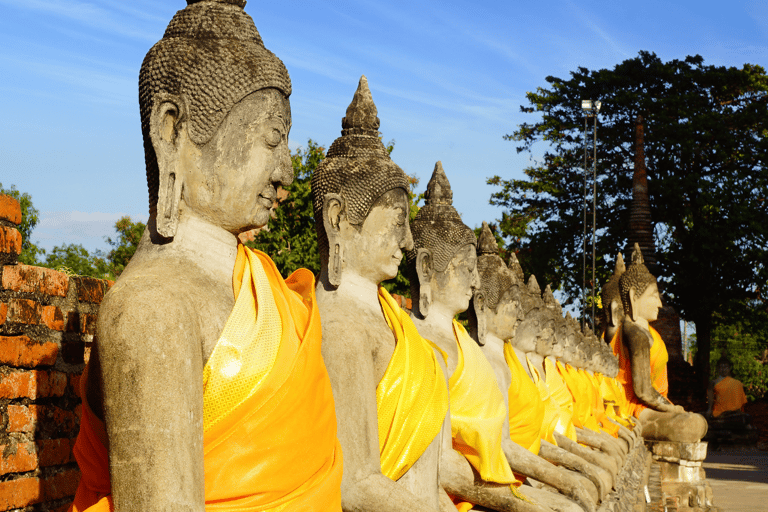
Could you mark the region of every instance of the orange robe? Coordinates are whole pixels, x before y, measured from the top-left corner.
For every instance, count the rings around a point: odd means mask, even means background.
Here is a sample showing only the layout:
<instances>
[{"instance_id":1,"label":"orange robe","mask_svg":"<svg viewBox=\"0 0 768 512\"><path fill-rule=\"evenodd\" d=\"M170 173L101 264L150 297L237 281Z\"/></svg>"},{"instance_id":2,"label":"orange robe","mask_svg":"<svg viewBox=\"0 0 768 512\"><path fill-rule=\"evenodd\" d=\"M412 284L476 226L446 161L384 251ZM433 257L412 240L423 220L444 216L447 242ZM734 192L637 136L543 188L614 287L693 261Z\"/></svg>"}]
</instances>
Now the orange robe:
<instances>
[{"instance_id":1,"label":"orange robe","mask_svg":"<svg viewBox=\"0 0 768 512\"><path fill-rule=\"evenodd\" d=\"M219 340L204 369L204 458L206 510L270 511L341 510L342 453L336 434L336 420L330 381L320 353L321 327L314 296L314 278L307 269L298 270L284 281L268 255L239 246L233 279L236 302ZM98 435L105 428L84 402L82 423L74 451L83 475L70 511L106 512L113 510L107 451Z\"/></svg>"},{"instance_id":2,"label":"orange robe","mask_svg":"<svg viewBox=\"0 0 768 512\"><path fill-rule=\"evenodd\" d=\"M626 397L630 404L631 414L638 418L643 410L647 408L635 395L633 386L631 364L627 347L624 345L621 334L621 330L612 338L611 345L614 355L618 356L620 368L617 377L625 389ZM653 327L649 327L653 342L650 349L651 381L653 386L660 394L666 398L668 394L668 385L667 370L668 354L663 340L659 334Z\"/></svg>"},{"instance_id":3,"label":"orange robe","mask_svg":"<svg viewBox=\"0 0 768 512\"><path fill-rule=\"evenodd\" d=\"M727 376L714 386L714 403L712 413L714 417L720 416L722 413L730 411L742 411L744 405L748 402L741 382L729 376Z\"/></svg>"},{"instance_id":4,"label":"orange robe","mask_svg":"<svg viewBox=\"0 0 768 512\"><path fill-rule=\"evenodd\" d=\"M582 370L585 375L590 387L592 400L593 415L603 431L607 432L614 437L618 437L619 425L611 422L606 410L599 379L596 374Z\"/></svg>"}]
</instances>

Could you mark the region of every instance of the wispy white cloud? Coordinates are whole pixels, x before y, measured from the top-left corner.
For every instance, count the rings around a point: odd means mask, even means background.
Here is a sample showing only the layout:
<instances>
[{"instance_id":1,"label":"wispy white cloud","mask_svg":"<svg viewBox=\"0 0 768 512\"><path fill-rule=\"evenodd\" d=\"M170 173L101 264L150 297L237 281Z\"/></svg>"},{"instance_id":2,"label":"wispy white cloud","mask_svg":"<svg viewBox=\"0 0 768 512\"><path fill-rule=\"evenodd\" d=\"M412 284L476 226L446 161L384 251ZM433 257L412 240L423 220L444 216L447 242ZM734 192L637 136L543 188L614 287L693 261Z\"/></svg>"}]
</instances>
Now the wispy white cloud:
<instances>
[{"instance_id":1,"label":"wispy white cloud","mask_svg":"<svg viewBox=\"0 0 768 512\"><path fill-rule=\"evenodd\" d=\"M93 4L69 0L0 0L0 4L4 4L21 10L34 11L47 15L61 17L74 21L100 31L146 41L154 41L158 39L156 34L140 28L141 24L126 22L118 20L115 12Z\"/></svg>"},{"instance_id":2,"label":"wispy white cloud","mask_svg":"<svg viewBox=\"0 0 768 512\"><path fill-rule=\"evenodd\" d=\"M631 57L633 53L629 52L624 48L605 30L595 21L596 17L593 13L588 13L572 0L567 0L567 4L573 12L577 21L581 23L586 28L605 42L611 49L615 53L624 59Z\"/></svg>"}]
</instances>

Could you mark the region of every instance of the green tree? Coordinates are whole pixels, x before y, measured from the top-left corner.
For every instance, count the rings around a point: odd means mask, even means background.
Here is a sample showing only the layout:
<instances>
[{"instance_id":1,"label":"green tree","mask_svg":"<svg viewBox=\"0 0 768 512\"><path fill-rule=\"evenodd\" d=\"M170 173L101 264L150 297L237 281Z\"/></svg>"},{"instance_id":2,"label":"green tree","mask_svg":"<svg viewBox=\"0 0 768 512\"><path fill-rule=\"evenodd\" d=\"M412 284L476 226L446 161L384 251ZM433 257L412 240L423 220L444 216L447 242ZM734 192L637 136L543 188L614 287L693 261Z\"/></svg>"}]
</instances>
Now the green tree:
<instances>
[{"instance_id":1,"label":"green tree","mask_svg":"<svg viewBox=\"0 0 768 512\"><path fill-rule=\"evenodd\" d=\"M37 256L46 253L43 249L39 248L32 242L31 237L32 232L39 221L39 211L33 206L30 194L21 192L16 189L15 185L11 185L10 189L5 189L0 182L0 194L13 197L20 202L22 217L21 224L17 227L22 237L22 251L18 258L19 262L29 265L36 265L38 261Z\"/></svg>"},{"instance_id":2,"label":"green tree","mask_svg":"<svg viewBox=\"0 0 768 512\"><path fill-rule=\"evenodd\" d=\"M46 260L37 264L41 266L64 272L69 275L87 276L102 279L115 279L109 264L98 250L91 254L80 244L62 244L64 245L54 247L46 256Z\"/></svg>"},{"instance_id":3,"label":"green tree","mask_svg":"<svg viewBox=\"0 0 768 512\"><path fill-rule=\"evenodd\" d=\"M317 276L320 270L320 263L314 219L311 189L311 180L312 174L325 157L325 148L309 138L306 148L299 148L291 154L295 180L286 188L287 196L280 204L266 228L258 232L253 240L245 243L245 245L262 251L270 256L283 276L287 276L299 268L307 268ZM388 291L406 296L410 295L404 256L399 269L398 277L383 284ZM418 179L411 175L410 180L412 187L410 196L411 204L410 217L414 218L418 210L418 202L423 199L423 194L416 194L413 189L418 185ZM390 140L385 146L390 154L394 150L395 140Z\"/></svg>"},{"instance_id":4,"label":"green tree","mask_svg":"<svg viewBox=\"0 0 768 512\"><path fill-rule=\"evenodd\" d=\"M299 268L307 268L317 275L320 269L320 264L314 220L311 190L311 175L325 157L325 149L309 138L306 148L299 148L291 154L294 176L293 182L284 189L288 194L275 211L266 228L260 231L253 241L245 242L247 246L260 250L270 256L283 276L286 277Z\"/></svg>"},{"instance_id":5,"label":"green tree","mask_svg":"<svg viewBox=\"0 0 768 512\"><path fill-rule=\"evenodd\" d=\"M526 178L521 180L492 177L488 182L499 187L490 202L505 208L500 225L509 249L516 251L526 272L534 272L541 282L551 282L573 297L579 297L581 280L582 208L584 200L584 117L580 99L602 100L602 108L598 117L597 237L598 285L608 277L616 252L625 248L629 227L628 215L636 150L636 131L639 122L645 131L644 149L661 278L668 298L683 316L697 325L697 364L702 374L702 389L707 383L713 313L732 300L764 300L768 275L765 264L768 245L768 137L768 77L761 66L746 64L741 68L704 65L702 56L663 62L653 53L642 52L610 69L591 70L580 67L567 79L547 77L548 86L529 93L521 111L539 116L539 121L521 124L507 139L517 142L517 152L544 153L540 160L524 170Z\"/></svg>"},{"instance_id":6,"label":"green tree","mask_svg":"<svg viewBox=\"0 0 768 512\"><path fill-rule=\"evenodd\" d=\"M105 239L107 243L112 249L107 253L106 258L108 260L112 276L111 279L114 279L120 275L137 249L140 240L146 227L145 223L132 221L129 216L125 216L116 221L115 228L118 236L114 239L107 237Z\"/></svg>"}]
</instances>

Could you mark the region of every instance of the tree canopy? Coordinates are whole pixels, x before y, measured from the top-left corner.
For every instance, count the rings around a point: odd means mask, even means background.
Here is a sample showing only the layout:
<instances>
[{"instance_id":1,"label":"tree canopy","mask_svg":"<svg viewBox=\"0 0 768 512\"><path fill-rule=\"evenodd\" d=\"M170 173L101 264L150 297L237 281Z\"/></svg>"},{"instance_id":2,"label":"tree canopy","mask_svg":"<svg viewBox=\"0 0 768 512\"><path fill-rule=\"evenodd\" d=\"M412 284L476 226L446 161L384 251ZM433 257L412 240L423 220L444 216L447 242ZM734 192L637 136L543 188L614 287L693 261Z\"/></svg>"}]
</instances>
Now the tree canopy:
<instances>
[{"instance_id":1,"label":"tree canopy","mask_svg":"<svg viewBox=\"0 0 768 512\"><path fill-rule=\"evenodd\" d=\"M766 308L768 273L765 264L768 248L768 77L761 66L746 64L742 68L706 65L700 55L664 62L653 53L644 52L609 69L590 70L579 66L568 78L546 77L547 86L526 94L528 103L520 109L539 118L534 122L521 124L507 139L517 143L517 150L540 158L524 171L526 179L489 178L488 182L499 187L490 202L505 209L499 224L509 250L516 251L525 271L564 290L570 297L580 298L584 191L584 116L581 99L601 100L602 107L597 118L597 226L596 241L598 288L610 274L616 253L626 247L638 123L644 128L644 151L660 275L668 299L683 317L696 322L700 358L707 358L714 312L736 301L760 308ZM705 373L709 365L700 360L698 365ZM587 162L590 180L593 162Z\"/></svg>"}]
</instances>

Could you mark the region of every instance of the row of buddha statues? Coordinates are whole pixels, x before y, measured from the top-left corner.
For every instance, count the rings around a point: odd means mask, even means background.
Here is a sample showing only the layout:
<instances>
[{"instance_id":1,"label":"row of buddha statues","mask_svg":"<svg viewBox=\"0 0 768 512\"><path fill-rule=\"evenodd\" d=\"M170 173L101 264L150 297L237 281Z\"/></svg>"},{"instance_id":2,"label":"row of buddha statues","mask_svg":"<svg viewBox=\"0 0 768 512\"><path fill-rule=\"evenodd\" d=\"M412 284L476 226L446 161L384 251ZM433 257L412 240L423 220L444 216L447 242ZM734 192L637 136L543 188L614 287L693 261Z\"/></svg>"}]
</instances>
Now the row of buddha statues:
<instances>
[{"instance_id":1,"label":"row of buddha statues","mask_svg":"<svg viewBox=\"0 0 768 512\"><path fill-rule=\"evenodd\" d=\"M452 205L452 189L438 161L417 216L409 222L409 180L381 144L380 120L364 76L342 121L342 133L312 176L314 216L322 267L317 279L305 268L284 279L268 255L239 245L237 234L268 223L278 189L294 179L288 149L291 83L283 63L266 48L242 0L187 0L142 64L139 95L150 198L150 220L135 255L101 304L95 345L81 381L83 404L81 428L74 451L82 476L71 511L151 510L294 511L594 511L607 503L624 467L635 463L644 438L690 441L701 439L707 424L666 400L665 344L650 326L660 305L657 285L637 250L625 270L622 261L604 291L608 329L601 340L564 313L547 285L543 293L532 275L526 282L515 257L506 264L486 223L478 240ZM380 284L395 277L404 254L410 271L412 312L402 308ZM466 310L470 319L466 328L455 317ZM630 510L631 504L615 502L610 510Z\"/></svg>"}]
</instances>

